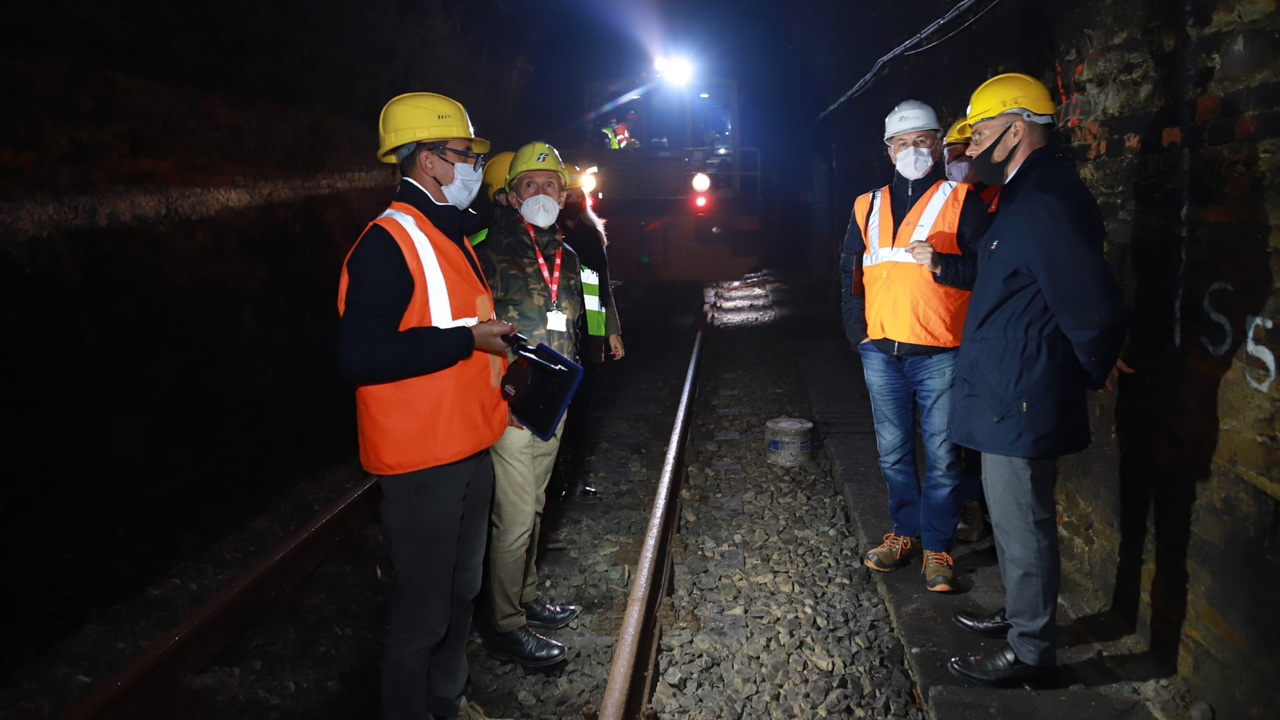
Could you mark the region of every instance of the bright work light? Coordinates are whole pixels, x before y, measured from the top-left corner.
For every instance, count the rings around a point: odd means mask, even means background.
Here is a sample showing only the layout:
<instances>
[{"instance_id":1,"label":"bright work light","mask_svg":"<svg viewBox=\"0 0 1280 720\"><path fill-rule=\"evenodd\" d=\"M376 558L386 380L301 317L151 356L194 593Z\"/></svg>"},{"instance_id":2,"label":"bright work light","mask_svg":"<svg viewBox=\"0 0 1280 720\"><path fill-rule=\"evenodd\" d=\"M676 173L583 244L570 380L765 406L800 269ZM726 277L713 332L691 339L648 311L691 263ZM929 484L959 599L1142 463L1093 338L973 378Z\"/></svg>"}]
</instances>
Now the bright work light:
<instances>
[{"instance_id":1,"label":"bright work light","mask_svg":"<svg viewBox=\"0 0 1280 720\"><path fill-rule=\"evenodd\" d=\"M670 58L661 57L655 60L655 70L664 77L666 81L674 85L683 86L691 80L694 70L691 62L683 58Z\"/></svg>"}]
</instances>

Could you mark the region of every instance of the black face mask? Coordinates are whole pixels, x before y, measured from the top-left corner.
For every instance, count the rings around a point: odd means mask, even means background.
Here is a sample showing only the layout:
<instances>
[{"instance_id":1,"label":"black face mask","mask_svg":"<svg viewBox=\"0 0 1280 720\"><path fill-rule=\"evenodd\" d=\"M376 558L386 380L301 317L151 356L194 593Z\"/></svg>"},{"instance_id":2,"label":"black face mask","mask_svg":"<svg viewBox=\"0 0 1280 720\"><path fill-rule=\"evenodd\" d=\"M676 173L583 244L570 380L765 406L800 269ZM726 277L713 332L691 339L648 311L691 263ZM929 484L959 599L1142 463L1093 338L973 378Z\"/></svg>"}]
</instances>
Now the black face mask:
<instances>
[{"instance_id":1,"label":"black face mask","mask_svg":"<svg viewBox=\"0 0 1280 720\"><path fill-rule=\"evenodd\" d=\"M1022 140L1009 150L1005 158L998 162L993 159L994 151L1012 126L1010 123L988 148L973 158L972 166L976 179L980 182L990 186L999 186L1005 184L1005 171Z\"/></svg>"}]
</instances>

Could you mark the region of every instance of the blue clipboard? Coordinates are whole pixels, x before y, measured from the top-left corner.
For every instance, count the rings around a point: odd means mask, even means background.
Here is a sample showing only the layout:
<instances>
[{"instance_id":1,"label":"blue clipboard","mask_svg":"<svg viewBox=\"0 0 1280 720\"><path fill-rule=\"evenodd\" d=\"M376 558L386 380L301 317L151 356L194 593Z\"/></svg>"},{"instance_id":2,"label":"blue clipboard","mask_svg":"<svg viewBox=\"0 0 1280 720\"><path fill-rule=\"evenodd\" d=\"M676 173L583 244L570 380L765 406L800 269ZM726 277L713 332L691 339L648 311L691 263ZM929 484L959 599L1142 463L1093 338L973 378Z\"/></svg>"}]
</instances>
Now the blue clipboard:
<instances>
[{"instance_id":1,"label":"blue clipboard","mask_svg":"<svg viewBox=\"0 0 1280 720\"><path fill-rule=\"evenodd\" d=\"M542 343L531 349L526 343L527 339L517 334L507 337L515 356L502 380L502 393L515 417L543 441L550 441L582 379L583 371L581 366Z\"/></svg>"}]
</instances>

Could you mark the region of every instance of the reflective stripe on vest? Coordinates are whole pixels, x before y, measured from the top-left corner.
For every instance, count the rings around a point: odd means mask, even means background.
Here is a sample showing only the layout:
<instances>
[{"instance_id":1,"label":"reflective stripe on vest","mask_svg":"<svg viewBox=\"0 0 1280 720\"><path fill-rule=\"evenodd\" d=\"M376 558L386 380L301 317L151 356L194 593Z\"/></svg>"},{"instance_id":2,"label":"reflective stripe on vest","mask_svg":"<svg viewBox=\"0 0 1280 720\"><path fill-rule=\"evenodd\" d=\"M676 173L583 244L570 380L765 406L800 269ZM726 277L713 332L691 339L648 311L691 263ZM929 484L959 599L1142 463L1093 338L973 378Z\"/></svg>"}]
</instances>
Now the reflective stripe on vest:
<instances>
[{"instance_id":1,"label":"reflective stripe on vest","mask_svg":"<svg viewBox=\"0 0 1280 720\"><path fill-rule=\"evenodd\" d=\"M361 465L376 475L397 475L462 460L491 446L504 432L509 414L499 386L506 363L506 358L474 349L468 356L441 370L396 381L357 386L355 391ZM471 266L476 257L469 245L459 246L436 228L412 206L398 201L365 230L377 226L388 232L401 254L413 280L413 289L399 326L400 331L426 327L463 328L493 317L493 301L486 282ZM350 277L345 262L339 283L338 312L343 316ZM453 318L454 310L475 313L473 317Z\"/></svg>"},{"instance_id":2,"label":"reflective stripe on vest","mask_svg":"<svg viewBox=\"0 0 1280 720\"><path fill-rule=\"evenodd\" d=\"M585 266L581 266L581 280L584 296L584 307L586 314L588 333L593 336L604 336L606 332L606 316L600 300L600 279L599 274Z\"/></svg>"},{"instance_id":3,"label":"reflective stripe on vest","mask_svg":"<svg viewBox=\"0 0 1280 720\"><path fill-rule=\"evenodd\" d=\"M863 263L864 267L884 262L903 262L915 264L915 259L905 247L896 247L882 248L879 243L880 209L882 190L876 190L873 195L867 233L868 238L876 238L875 245L868 241L869 250L864 256ZM943 207L956 186L955 181L944 181L933 194L926 206L911 236L910 242L926 240Z\"/></svg>"},{"instance_id":4,"label":"reflective stripe on vest","mask_svg":"<svg viewBox=\"0 0 1280 720\"><path fill-rule=\"evenodd\" d=\"M379 217L390 218L403 227L413 241L424 270L429 307L433 326L440 328L471 327L478 323L478 316L454 318L444 276L434 249L426 236L409 215L394 209L389 208Z\"/></svg>"},{"instance_id":5,"label":"reflective stripe on vest","mask_svg":"<svg viewBox=\"0 0 1280 720\"><path fill-rule=\"evenodd\" d=\"M916 262L905 246L911 241L928 241L941 253L960 254L956 236L961 212L968 188L951 181L939 181L907 212L897 233L893 233L892 199L887 188L862 195L855 201L854 218L863 233L866 249L862 258L862 278L865 291L868 335L872 340L886 339L900 342L937 347L954 347L959 345L970 292L938 284L929 270Z\"/></svg>"}]
</instances>

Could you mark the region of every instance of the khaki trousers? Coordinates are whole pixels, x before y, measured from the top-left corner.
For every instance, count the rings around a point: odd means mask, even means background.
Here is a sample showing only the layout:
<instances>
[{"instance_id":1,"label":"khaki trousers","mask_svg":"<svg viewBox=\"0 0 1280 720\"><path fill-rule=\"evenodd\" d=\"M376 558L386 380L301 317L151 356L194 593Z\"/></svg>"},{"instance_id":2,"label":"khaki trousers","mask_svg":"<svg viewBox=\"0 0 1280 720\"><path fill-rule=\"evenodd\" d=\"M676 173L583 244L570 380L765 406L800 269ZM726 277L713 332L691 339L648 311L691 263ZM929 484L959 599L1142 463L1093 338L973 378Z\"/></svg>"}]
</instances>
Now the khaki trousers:
<instances>
[{"instance_id":1,"label":"khaki trousers","mask_svg":"<svg viewBox=\"0 0 1280 720\"><path fill-rule=\"evenodd\" d=\"M492 448L495 482L490 524L487 590L493 628L500 633L511 632L526 624L521 604L538 598L536 559L539 534L548 484L555 462L564 425L563 417L552 439L544 442L527 429L508 428Z\"/></svg>"}]
</instances>

